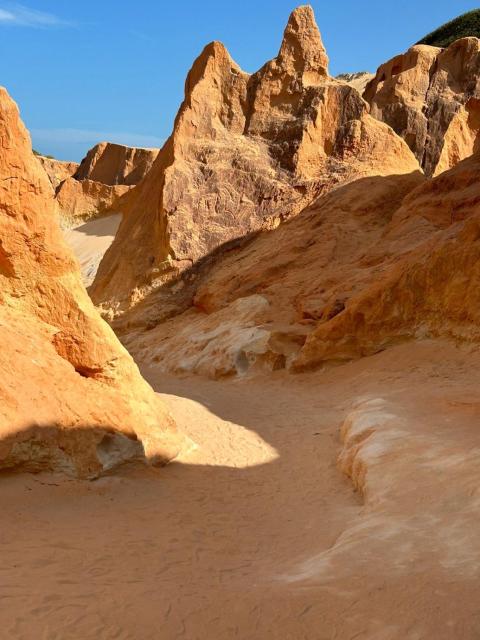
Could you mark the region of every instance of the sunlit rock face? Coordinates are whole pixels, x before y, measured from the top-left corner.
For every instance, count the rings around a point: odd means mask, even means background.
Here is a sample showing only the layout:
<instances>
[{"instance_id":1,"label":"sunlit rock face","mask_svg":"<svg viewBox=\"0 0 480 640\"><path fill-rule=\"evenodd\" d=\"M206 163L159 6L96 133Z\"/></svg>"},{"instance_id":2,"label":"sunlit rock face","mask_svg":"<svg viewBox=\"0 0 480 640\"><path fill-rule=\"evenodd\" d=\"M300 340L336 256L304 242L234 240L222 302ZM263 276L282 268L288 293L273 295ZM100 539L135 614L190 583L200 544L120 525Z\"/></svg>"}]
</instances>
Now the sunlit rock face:
<instances>
[{"instance_id":1,"label":"sunlit rock face","mask_svg":"<svg viewBox=\"0 0 480 640\"><path fill-rule=\"evenodd\" d=\"M479 187L480 157L478 153L429 181L420 173L362 178L337 188L319 198L299 215L274 230L260 234L243 246L234 248L199 272L193 301L194 308L166 322L155 322L155 305L139 304L134 313L126 314L121 331L130 349L147 362L154 362L155 352L168 354L160 366L172 370L201 358L205 347L218 358L225 357L236 344L239 356L252 372L259 363L303 371L371 355L400 342L424 337L445 337L476 344L480 339L478 310L479 221ZM243 320L234 303L258 295L266 302L260 316ZM237 331L242 327L261 337L262 350L239 342L225 330L233 323ZM202 372L212 376L218 375L213 368ZM201 333L206 340L194 338ZM148 319L150 331L143 324Z\"/></svg>"},{"instance_id":2,"label":"sunlit rock face","mask_svg":"<svg viewBox=\"0 0 480 640\"><path fill-rule=\"evenodd\" d=\"M80 164L72 162L64 162L42 156L36 156L46 172L55 191L56 208L62 228L75 227L92 219L122 212L122 198L131 188L142 180L151 168L159 150L137 148L106 142L101 142L90 149Z\"/></svg>"},{"instance_id":3,"label":"sunlit rock face","mask_svg":"<svg viewBox=\"0 0 480 640\"><path fill-rule=\"evenodd\" d=\"M40 155L35 155L46 172L53 188L57 189L60 184L65 180L73 176L78 169L79 164L75 162L70 162L60 161L53 158Z\"/></svg>"},{"instance_id":4,"label":"sunlit rock face","mask_svg":"<svg viewBox=\"0 0 480 640\"><path fill-rule=\"evenodd\" d=\"M473 153L478 147L480 85L480 41L472 36L455 41L446 49L417 44L404 54L397 56L381 66L365 90L364 97L370 105L372 115L388 124L406 141L429 176L437 174L450 168Z\"/></svg>"},{"instance_id":5,"label":"sunlit rock face","mask_svg":"<svg viewBox=\"0 0 480 640\"><path fill-rule=\"evenodd\" d=\"M432 180L424 183L408 194L384 231L380 253L386 257L383 268L349 299L341 313L319 324L309 336L294 366L298 369L307 368L331 361L346 360L374 353L405 339L429 336L445 336L456 340L476 343L480 338L479 295L480 221L478 207L480 192L478 177L480 169L480 156L475 154ZM374 260L376 252L370 258Z\"/></svg>"},{"instance_id":6,"label":"sunlit rock face","mask_svg":"<svg viewBox=\"0 0 480 640\"><path fill-rule=\"evenodd\" d=\"M328 76L328 61L311 7L297 8L290 16L278 56L252 75L242 72L219 41L209 44L195 62L186 80L185 97L175 121L173 132L144 180L124 196L123 207L125 214L115 240L102 261L91 291L94 301L112 317L122 313L175 279L189 283L197 266L228 249L232 244L263 230L270 230L297 214L318 196L341 184L362 176L408 173L418 170L418 164L405 143L387 126L371 117L366 104L354 88Z\"/></svg>"},{"instance_id":7,"label":"sunlit rock face","mask_svg":"<svg viewBox=\"0 0 480 640\"><path fill-rule=\"evenodd\" d=\"M91 180L107 185L127 185L132 186L139 183L149 171L158 155L159 149L138 148L107 142L101 142L89 150L73 175L76 180Z\"/></svg>"},{"instance_id":8,"label":"sunlit rock face","mask_svg":"<svg viewBox=\"0 0 480 640\"><path fill-rule=\"evenodd\" d=\"M1 347L0 354L0 468L17 468L35 471L47 469L60 470L70 474L91 477L127 459L138 458L164 463L176 456L186 441L176 430L174 423L111 330L100 318L81 283L77 263L63 241L55 214L54 191L46 173L32 153L30 139L14 103L5 90L0 89L0 335Z\"/></svg>"}]
</instances>

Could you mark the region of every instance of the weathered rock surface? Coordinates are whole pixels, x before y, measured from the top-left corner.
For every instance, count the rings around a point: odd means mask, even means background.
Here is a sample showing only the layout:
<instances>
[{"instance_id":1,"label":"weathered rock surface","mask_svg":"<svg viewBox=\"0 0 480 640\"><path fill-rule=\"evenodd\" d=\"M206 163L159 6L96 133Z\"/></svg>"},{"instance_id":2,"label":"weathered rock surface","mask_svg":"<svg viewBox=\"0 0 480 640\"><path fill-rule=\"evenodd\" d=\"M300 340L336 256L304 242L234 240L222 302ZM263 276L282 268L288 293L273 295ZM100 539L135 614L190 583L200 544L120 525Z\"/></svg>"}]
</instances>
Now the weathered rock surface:
<instances>
[{"instance_id":1,"label":"weathered rock surface","mask_svg":"<svg viewBox=\"0 0 480 640\"><path fill-rule=\"evenodd\" d=\"M234 248L197 274L194 301L197 312L189 311L166 323L158 322L163 308L143 303L124 317L124 338L131 351L148 363L156 348L168 355L163 362L165 367L175 370L187 350L192 363L194 350L200 358L200 342L185 337L201 334L200 327L208 328L210 350L219 358L230 349L221 328L242 321L234 306L236 300L259 295L268 302L262 317L254 323L255 328L272 336L280 331L292 348L287 358L275 360L277 366L286 366L298 371L370 355L402 341L422 337L446 337L476 343L480 340L478 265L480 261L479 245L480 155L476 154L430 181L418 172L407 175L364 178L339 187L319 199L294 219L269 232L260 234L242 247ZM141 319L150 327L155 326L155 312L158 326L147 332L141 329ZM216 371L203 369L202 373L215 377ZM175 328L181 329L183 340L176 337ZM253 359L246 357L243 362L252 363Z\"/></svg>"},{"instance_id":2,"label":"weathered rock surface","mask_svg":"<svg viewBox=\"0 0 480 640\"><path fill-rule=\"evenodd\" d=\"M158 149L150 149L134 148L106 142L102 142L91 149L79 165L74 163L44 162L40 159L49 176L56 191L57 211L63 228L71 228L98 217L120 213L123 207L122 198L132 186L141 181L150 169L159 151Z\"/></svg>"},{"instance_id":3,"label":"weathered rock surface","mask_svg":"<svg viewBox=\"0 0 480 640\"><path fill-rule=\"evenodd\" d=\"M107 142L101 142L88 151L86 156L78 167L74 175L75 179L95 181L108 185L127 185L131 186L139 183L145 176L151 168L159 152L159 149L136 148Z\"/></svg>"},{"instance_id":4,"label":"weathered rock surface","mask_svg":"<svg viewBox=\"0 0 480 640\"><path fill-rule=\"evenodd\" d=\"M176 118L173 132L145 179L124 197L123 208L126 212L114 242L104 257L91 291L94 302L113 315L122 312L181 275L188 280L203 261L261 230L271 229L300 211L316 197L338 185L363 176L414 172L418 164L406 145L391 129L370 116L365 103L353 88L328 76L328 61L311 7L299 7L290 17L278 56L249 77L232 60L223 45L217 42L208 45L194 64L186 80L185 99Z\"/></svg>"},{"instance_id":5,"label":"weathered rock surface","mask_svg":"<svg viewBox=\"0 0 480 640\"><path fill-rule=\"evenodd\" d=\"M321 324L309 335L296 363L297 368L316 366L327 361L349 359L373 353L402 340L425 336L441 336L477 343L480 338L479 325L480 321L479 310L480 219L478 210L480 158L477 154L430 181L426 182L408 195L388 226L382 239L380 252L387 256L384 269L361 290L348 301L343 312ZM375 260L375 252L370 259Z\"/></svg>"},{"instance_id":6,"label":"weathered rock surface","mask_svg":"<svg viewBox=\"0 0 480 640\"><path fill-rule=\"evenodd\" d=\"M63 242L54 214L53 189L44 170L33 156L29 137L19 117L17 108L5 90L0 89L0 341L0 468L20 468L30 470L54 469L81 476L94 476L128 458L147 458L153 462L165 462L176 456L185 441L149 386L141 377L132 359L118 342L110 328L100 319L80 282L77 263Z\"/></svg>"},{"instance_id":7,"label":"weathered rock surface","mask_svg":"<svg viewBox=\"0 0 480 640\"><path fill-rule=\"evenodd\" d=\"M55 197L56 206L62 228L70 229L96 218L121 212L122 207L122 197L129 191L130 187L126 185L108 185L95 181L87 179L80 181L72 177L63 181L58 188Z\"/></svg>"},{"instance_id":8,"label":"weathered rock surface","mask_svg":"<svg viewBox=\"0 0 480 640\"><path fill-rule=\"evenodd\" d=\"M174 371L194 362L194 351L200 359L203 348L200 337L205 330L208 334L208 347L217 359L227 359L234 342L228 345L226 339L226 328L232 324L252 331L253 326L266 337L264 350L276 367L292 366L308 335L318 326L341 313L352 297L380 276L389 258L389 249L383 246L383 237L396 210L400 208L405 196L426 180L419 170L411 174L363 178L337 188L322 197L296 217L274 230L260 234L242 246L235 248L198 271L194 288L189 285L151 296L114 323L128 348L141 361ZM261 317L246 322L235 306L236 301L260 297L267 301ZM183 295L193 297L195 310L190 310L165 322L163 314L175 315L174 306ZM245 363L244 372L255 365L256 358L250 357L237 342L239 358ZM204 366L202 373L215 378L217 374L213 365L208 372ZM161 364L155 361L156 352L160 355ZM184 357L187 349L189 360Z\"/></svg>"},{"instance_id":9,"label":"weathered rock surface","mask_svg":"<svg viewBox=\"0 0 480 640\"><path fill-rule=\"evenodd\" d=\"M49 158L38 154L36 157L46 172L54 189L56 189L63 181L72 176L78 170L79 164L75 162L68 162L57 160L53 158Z\"/></svg>"},{"instance_id":10,"label":"weathered rock surface","mask_svg":"<svg viewBox=\"0 0 480 640\"><path fill-rule=\"evenodd\" d=\"M478 101L480 97L479 79L480 75L480 42L476 37L459 39L444 50L426 45L416 45L403 55L397 56L379 68L374 79L367 86L364 96L371 106L371 114L390 125L406 141L429 176L452 167L457 162L469 156L476 147L478 130Z\"/></svg>"},{"instance_id":11,"label":"weathered rock surface","mask_svg":"<svg viewBox=\"0 0 480 640\"><path fill-rule=\"evenodd\" d=\"M178 374L193 373L216 379L243 374L253 370L266 372L285 368L305 341L306 333L305 327L283 327L272 324L270 302L263 296L255 294L250 296L238 298L222 309L208 313L197 308L191 310L164 323L147 333L133 332L125 337L124 344L133 351L140 362L152 364L159 370Z\"/></svg>"},{"instance_id":12,"label":"weathered rock surface","mask_svg":"<svg viewBox=\"0 0 480 640\"><path fill-rule=\"evenodd\" d=\"M470 98L455 114L449 124L444 136L443 147L437 164L435 170L435 176L456 165L461 160L469 157L480 149L480 100L477 98Z\"/></svg>"}]
</instances>

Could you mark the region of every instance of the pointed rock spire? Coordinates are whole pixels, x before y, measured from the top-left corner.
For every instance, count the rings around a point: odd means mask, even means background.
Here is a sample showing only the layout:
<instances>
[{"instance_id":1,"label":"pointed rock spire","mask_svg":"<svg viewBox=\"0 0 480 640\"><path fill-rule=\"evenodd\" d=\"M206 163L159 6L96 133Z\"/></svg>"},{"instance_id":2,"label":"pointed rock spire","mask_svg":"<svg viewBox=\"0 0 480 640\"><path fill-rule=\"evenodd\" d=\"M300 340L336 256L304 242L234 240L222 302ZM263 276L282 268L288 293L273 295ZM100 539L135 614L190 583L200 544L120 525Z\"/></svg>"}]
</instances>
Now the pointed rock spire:
<instances>
[{"instance_id":1,"label":"pointed rock spire","mask_svg":"<svg viewBox=\"0 0 480 640\"><path fill-rule=\"evenodd\" d=\"M177 136L206 134L211 135L218 134L219 124L228 129L232 128L240 132L244 129L245 119L242 105L246 98L248 75L234 62L225 46L220 41L214 41L207 45L194 63L187 77L185 85L185 97L176 120L175 132ZM183 128L179 126L182 121L186 125Z\"/></svg>"},{"instance_id":2,"label":"pointed rock spire","mask_svg":"<svg viewBox=\"0 0 480 640\"><path fill-rule=\"evenodd\" d=\"M283 67L292 67L304 77L305 83L309 84L309 76L328 76L328 66L329 60L321 38L320 32L316 23L313 9L309 4L296 8L291 14L285 30L281 47L276 61Z\"/></svg>"}]
</instances>

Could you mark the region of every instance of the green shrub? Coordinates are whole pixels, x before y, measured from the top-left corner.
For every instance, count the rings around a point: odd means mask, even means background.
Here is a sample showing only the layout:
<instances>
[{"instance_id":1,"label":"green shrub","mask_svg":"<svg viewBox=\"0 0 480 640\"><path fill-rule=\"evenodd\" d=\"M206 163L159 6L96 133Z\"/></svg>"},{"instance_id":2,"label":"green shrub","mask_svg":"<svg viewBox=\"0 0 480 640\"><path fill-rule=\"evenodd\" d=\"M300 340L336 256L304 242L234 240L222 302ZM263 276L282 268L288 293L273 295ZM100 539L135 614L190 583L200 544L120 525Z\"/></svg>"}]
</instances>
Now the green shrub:
<instances>
[{"instance_id":1,"label":"green shrub","mask_svg":"<svg viewBox=\"0 0 480 640\"><path fill-rule=\"evenodd\" d=\"M438 47L446 47L456 40L464 37L473 36L480 38L480 9L476 9L464 14L445 24L423 38L416 44L425 44Z\"/></svg>"},{"instance_id":2,"label":"green shrub","mask_svg":"<svg viewBox=\"0 0 480 640\"><path fill-rule=\"evenodd\" d=\"M45 157L45 158L54 160L55 159L54 156L50 155L43 154L36 150L37 149L32 149L34 155L39 156Z\"/></svg>"}]
</instances>

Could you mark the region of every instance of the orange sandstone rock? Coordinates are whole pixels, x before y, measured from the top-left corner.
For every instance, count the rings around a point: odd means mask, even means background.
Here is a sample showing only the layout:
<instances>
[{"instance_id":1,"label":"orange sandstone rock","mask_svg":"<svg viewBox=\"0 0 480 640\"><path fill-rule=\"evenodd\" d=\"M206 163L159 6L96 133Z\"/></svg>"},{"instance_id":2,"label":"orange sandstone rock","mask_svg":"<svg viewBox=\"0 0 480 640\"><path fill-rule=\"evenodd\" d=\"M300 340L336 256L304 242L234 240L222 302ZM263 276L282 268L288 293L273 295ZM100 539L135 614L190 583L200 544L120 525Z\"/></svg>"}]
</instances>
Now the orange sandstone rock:
<instances>
[{"instance_id":1,"label":"orange sandstone rock","mask_svg":"<svg viewBox=\"0 0 480 640\"><path fill-rule=\"evenodd\" d=\"M17 108L4 89L0 89L0 138L2 150L0 157L0 331L2 348L0 352L0 468L20 468L30 470L54 469L81 476L94 476L128 458L147 458L153 462L166 462L176 456L186 441L176 430L174 423L111 330L99 317L80 282L77 263L64 244L54 214L53 189L46 174L32 154L29 136L19 117Z\"/></svg>"},{"instance_id":2,"label":"orange sandstone rock","mask_svg":"<svg viewBox=\"0 0 480 640\"><path fill-rule=\"evenodd\" d=\"M406 141L429 176L451 168L457 162L469 156L476 149L478 130L478 101L480 97L478 83L480 72L480 42L476 37L459 39L444 50L424 45L416 45L404 54L396 57L379 67L375 77L366 87L364 98L370 103L372 115L386 122Z\"/></svg>"},{"instance_id":3,"label":"orange sandstone rock","mask_svg":"<svg viewBox=\"0 0 480 640\"><path fill-rule=\"evenodd\" d=\"M160 149L137 148L106 142L101 142L89 150L74 174L75 179L96 181L106 185L135 185L143 179L150 169Z\"/></svg>"},{"instance_id":4,"label":"orange sandstone rock","mask_svg":"<svg viewBox=\"0 0 480 640\"><path fill-rule=\"evenodd\" d=\"M459 164L449 171L420 186L406 197L403 204L396 212L382 239L384 250L392 255L383 271L348 300L342 313L319 324L309 336L294 365L296 369L304 369L330 361L350 359L374 353L396 342L414 337L439 336L474 342L480 341L479 288L480 240L479 185L480 158L477 154Z\"/></svg>"},{"instance_id":5,"label":"orange sandstone rock","mask_svg":"<svg viewBox=\"0 0 480 640\"><path fill-rule=\"evenodd\" d=\"M56 198L57 210L63 227L73 227L94 218L122 212L122 196L134 185L141 181L150 169L158 153L159 149L148 149L134 148L106 142L102 142L91 149L79 165L71 163L75 168L61 179L60 165L68 163L59 163L55 161L52 168L43 163L50 173L57 171L57 180L52 182L56 189Z\"/></svg>"},{"instance_id":6,"label":"orange sandstone rock","mask_svg":"<svg viewBox=\"0 0 480 640\"><path fill-rule=\"evenodd\" d=\"M72 177L61 182L56 192L55 201L60 223L63 228L75 227L92 219L115 213L122 212L122 197L129 191L130 187L126 185L107 185L97 181L86 179L80 181Z\"/></svg>"},{"instance_id":7,"label":"orange sandstone rock","mask_svg":"<svg viewBox=\"0 0 480 640\"><path fill-rule=\"evenodd\" d=\"M79 164L75 162L70 162L60 161L53 158L49 158L44 156L38 155L37 158L45 170L54 189L55 189L65 180L73 175L77 171Z\"/></svg>"},{"instance_id":8,"label":"orange sandstone rock","mask_svg":"<svg viewBox=\"0 0 480 640\"><path fill-rule=\"evenodd\" d=\"M187 78L184 101L177 116L173 132L144 180L125 196L122 205L126 213L113 243L105 255L91 289L93 300L112 316L121 313L180 277L180 286L190 282L199 265L260 230L272 229L299 212L316 197L338 185L363 176L414 172L418 164L405 143L391 129L368 115L366 104L355 89L328 76L328 61L311 7L299 7L290 17L278 56L250 77L234 63L223 45L217 42L208 45L194 64Z\"/></svg>"},{"instance_id":9,"label":"orange sandstone rock","mask_svg":"<svg viewBox=\"0 0 480 640\"><path fill-rule=\"evenodd\" d=\"M140 304L133 314L126 314L124 321L133 317L134 323L124 326L124 339L133 353L161 369L197 371L217 378L221 363L233 362L228 373L242 373L260 363L272 369L282 365L297 371L371 355L399 342L420 337L445 337L460 341L477 343L480 339L479 291L480 237L479 185L480 155L476 154L429 181L418 172L407 175L363 178L338 187L319 199L295 218L274 230L260 234L242 246L234 248L198 272L194 297L196 312L188 311L147 331L141 330L141 317L153 319L153 309ZM237 302L262 300L262 313L243 322ZM214 354L207 365L206 353Z\"/></svg>"}]
</instances>

